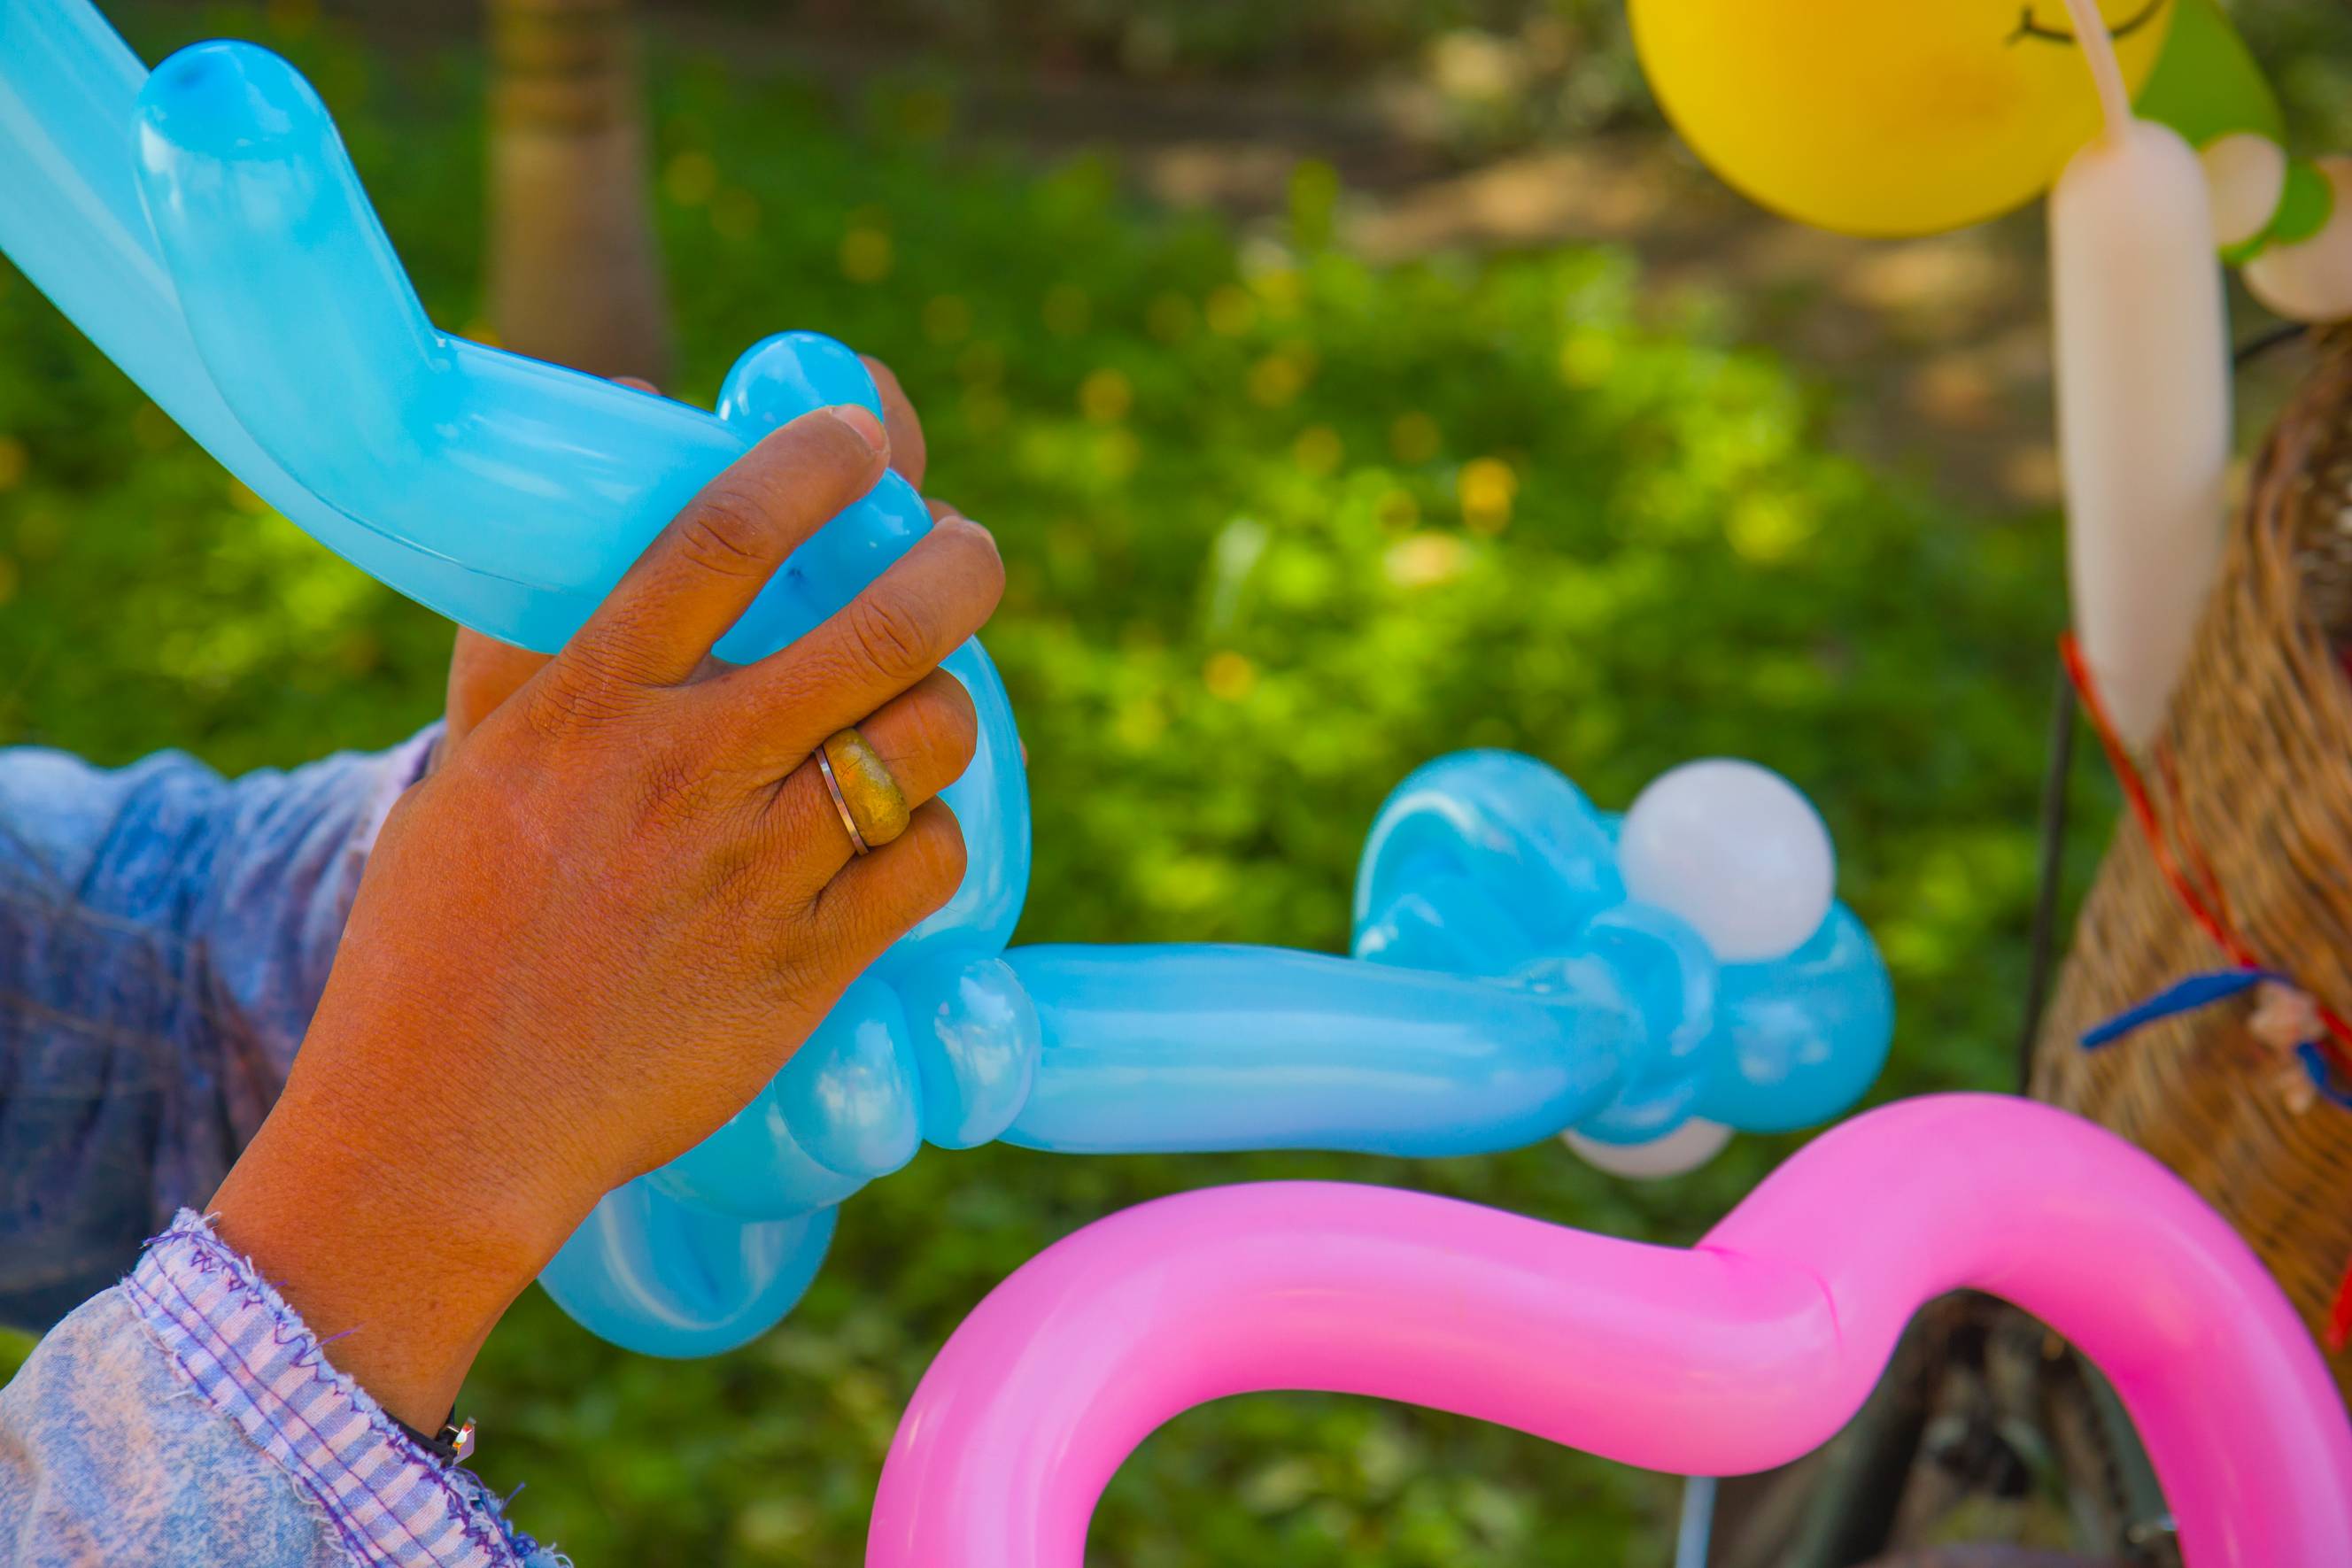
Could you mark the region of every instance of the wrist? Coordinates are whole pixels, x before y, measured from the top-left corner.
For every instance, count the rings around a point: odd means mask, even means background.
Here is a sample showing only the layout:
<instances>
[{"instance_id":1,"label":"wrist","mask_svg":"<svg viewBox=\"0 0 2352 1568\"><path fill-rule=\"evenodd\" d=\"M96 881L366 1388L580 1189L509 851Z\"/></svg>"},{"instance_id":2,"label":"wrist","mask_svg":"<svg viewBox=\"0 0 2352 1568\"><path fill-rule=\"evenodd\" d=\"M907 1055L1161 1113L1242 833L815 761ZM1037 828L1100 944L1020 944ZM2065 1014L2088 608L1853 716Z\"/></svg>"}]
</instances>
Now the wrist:
<instances>
[{"instance_id":1,"label":"wrist","mask_svg":"<svg viewBox=\"0 0 2352 1568\"><path fill-rule=\"evenodd\" d=\"M404 1149L393 1118L344 1116L289 1093L266 1122L214 1199L216 1231L224 1242L247 1256L322 1340L332 1341L329 1357L398 1419L423 1432L438 1430L483 1340L587 1211L562 1217L493 1159L457 1157L423 1138Z\"/></svg>"}]
</instances>

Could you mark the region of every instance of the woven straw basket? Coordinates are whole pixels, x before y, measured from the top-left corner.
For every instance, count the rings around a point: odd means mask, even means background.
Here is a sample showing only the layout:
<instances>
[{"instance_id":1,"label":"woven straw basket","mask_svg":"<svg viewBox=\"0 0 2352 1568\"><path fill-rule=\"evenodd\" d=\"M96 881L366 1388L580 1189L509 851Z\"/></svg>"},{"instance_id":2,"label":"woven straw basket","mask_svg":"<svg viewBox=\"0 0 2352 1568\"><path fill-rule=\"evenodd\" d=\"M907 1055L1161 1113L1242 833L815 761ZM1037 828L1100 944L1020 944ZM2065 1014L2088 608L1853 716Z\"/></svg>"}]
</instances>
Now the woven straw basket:
<instances>
[{"instance_id":1,"label":"woven straw basket","mask_svg":"<svg viewBox=\"0 0 2352 1568\"><path fill-rule=\"evenodd\" d=\"M2316 368L2283 414L2256 461L2229 540L2221 576L2168 717L2170 768L2149 768L2149 786L2177 862L2201 858L2226 901L2229 922L2264 967L2285 973L2336 1014L2352 1017L2352 687L2336 649L2352 639L2352 334L2322 340ZM2140 827L2123 817L2079 918L2073 946L2036 1045L2033 1094L2086 1115L2147 1149L2189 1182L2250 1239L2318 1337L2352 1254L2352 1112L2314 1097L2293 1058L2248 1030L2252 1001L2236 998L2157 1023L2093 1052L2078 1045L2080 1033L2189 975L2231 967L2164 876ZM2339 1386L2352 1393L2352 1355L2332 1357Z\"/></svg>"}]
</instances>

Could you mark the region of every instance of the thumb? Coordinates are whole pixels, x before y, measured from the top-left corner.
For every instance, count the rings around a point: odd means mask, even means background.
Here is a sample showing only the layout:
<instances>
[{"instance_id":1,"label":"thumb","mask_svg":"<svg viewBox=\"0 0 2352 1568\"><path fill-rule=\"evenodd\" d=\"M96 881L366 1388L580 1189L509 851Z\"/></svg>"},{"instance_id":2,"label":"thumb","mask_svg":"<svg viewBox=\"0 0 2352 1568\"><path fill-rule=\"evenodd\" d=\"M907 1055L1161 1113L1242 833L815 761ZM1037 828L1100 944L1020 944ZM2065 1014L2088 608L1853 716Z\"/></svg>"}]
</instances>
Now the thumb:
<instances>
[{"instance_id":1,"label":"thumb","mask_svg":"<svg viewBox=\"0 0 2352 1568\"><path fill-rule=\"evenodd\" d=\"M446 695L445 737L440 749L445 755L550 661L548 655L534 653L460 626L456 632ZM636 391L659 395L651 382L626 376L615 378L617 383Z\"/></svg>"},{"instance_id":2,"label":"thumb","mask_svg":"<svg viewBox=\"0 0 2352 1568\"><path fill-rule=\"evenodd\" d=\"M457 745L548 662L548 658L462 627L457 629L451 661L447 692L445 748Z\"/></svg>"}]
</instances>

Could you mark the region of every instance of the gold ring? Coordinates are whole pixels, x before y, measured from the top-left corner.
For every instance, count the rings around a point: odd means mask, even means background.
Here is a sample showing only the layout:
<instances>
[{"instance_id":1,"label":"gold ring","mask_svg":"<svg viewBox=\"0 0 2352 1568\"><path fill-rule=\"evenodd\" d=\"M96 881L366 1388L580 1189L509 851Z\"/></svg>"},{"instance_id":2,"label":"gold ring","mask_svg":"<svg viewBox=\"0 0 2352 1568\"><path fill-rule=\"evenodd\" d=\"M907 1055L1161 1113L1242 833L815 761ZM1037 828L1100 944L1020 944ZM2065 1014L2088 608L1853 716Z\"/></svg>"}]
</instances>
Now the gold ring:
<instances>
[{"instance_id":1,"label":"gold ring","mask_svg":"<svg viewBox=\"0 0 2352 1568\"><path fill-rule=\"evenodd\" d=\"M860 856L870 852L870 848L860 831L834 772L831 763L822 747L815 755L814 761L851 842L854 853Z\"/></svg>"},{"instance_id":2,"label":"gold ring","mask_svg":"<svg viewBox=\"0 0 2352 1568\"><path fill-rule=\"evenodd\" d=\"M820 748L814 758L856 853L862 855L897 840L908 828L911 814L902 789L884 761L856 728L849 727L834 734Z\"/></svg>"}]
</instances>

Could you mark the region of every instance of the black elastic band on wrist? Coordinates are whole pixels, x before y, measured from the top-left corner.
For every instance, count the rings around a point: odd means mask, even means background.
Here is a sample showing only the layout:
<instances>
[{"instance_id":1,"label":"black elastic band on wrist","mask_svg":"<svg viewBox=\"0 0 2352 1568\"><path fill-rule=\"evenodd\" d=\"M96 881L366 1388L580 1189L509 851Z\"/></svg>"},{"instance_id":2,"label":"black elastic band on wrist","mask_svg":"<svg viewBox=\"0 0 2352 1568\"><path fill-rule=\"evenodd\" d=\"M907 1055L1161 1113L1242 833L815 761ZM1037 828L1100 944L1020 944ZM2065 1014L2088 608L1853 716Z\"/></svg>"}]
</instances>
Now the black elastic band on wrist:
<instances>
[{"instance_id":1,"label":"black elastic band on wrist","mask_svg":"<svg viewBox=\"0 0 2352 1568\"><path fill-rule=\"evenodd\" d=\"M474 1448L474 1424L469 1420L461 1426L456 1423L454 1405L448 1417L440 1427L440 1436L429 1437L394 1416L394 1423L412 1442L446 1466L457 1465L472 1454Z\"/></svg>"}]
</instances>

